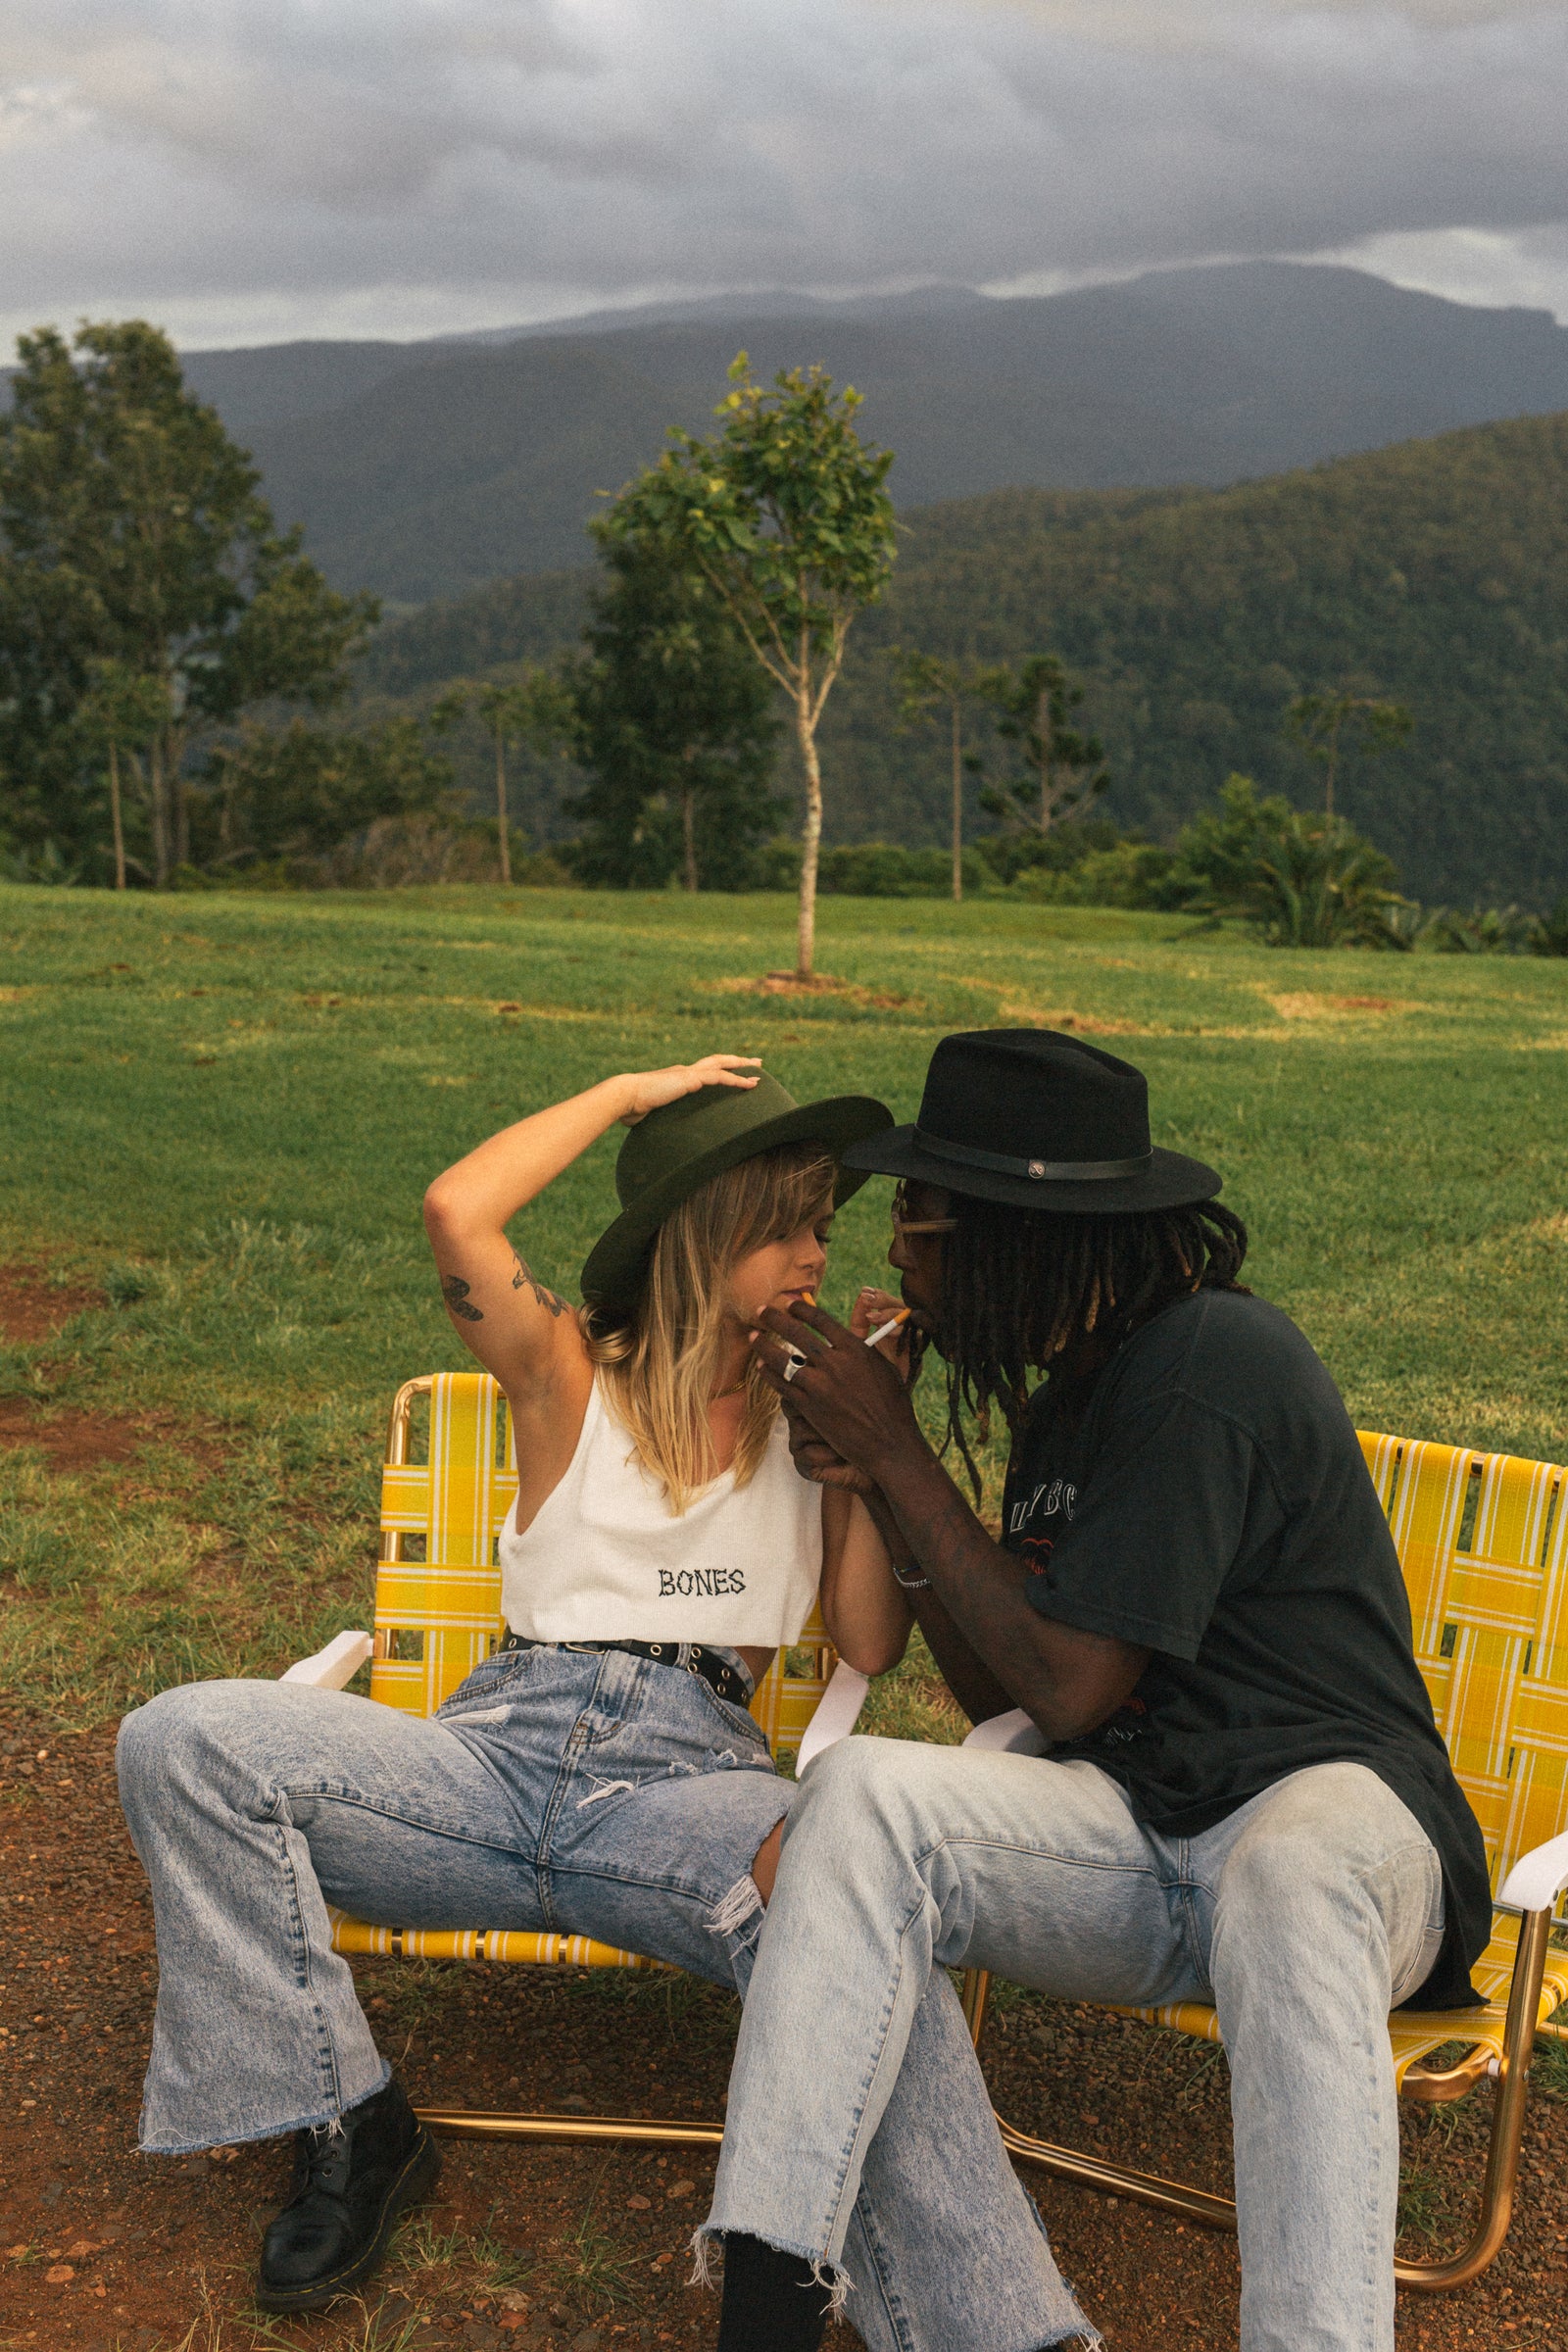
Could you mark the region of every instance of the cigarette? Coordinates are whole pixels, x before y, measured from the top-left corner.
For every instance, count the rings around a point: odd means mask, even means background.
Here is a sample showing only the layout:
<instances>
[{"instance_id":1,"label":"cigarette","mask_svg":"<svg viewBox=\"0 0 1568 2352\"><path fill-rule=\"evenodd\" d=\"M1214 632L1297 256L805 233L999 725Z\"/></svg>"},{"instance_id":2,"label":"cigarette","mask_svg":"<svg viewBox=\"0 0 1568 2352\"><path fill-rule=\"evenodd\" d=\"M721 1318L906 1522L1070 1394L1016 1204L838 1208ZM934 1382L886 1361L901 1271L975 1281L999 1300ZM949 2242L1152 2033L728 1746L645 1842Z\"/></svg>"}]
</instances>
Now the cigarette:
<instances>
[{"instance_id":1,"label":"cigarette","mask_svg":"<svg viewBox=\"0 0 1568 2352\"><path fill-rule=\"evenodd\" d=\"M910 1311L907 1307L903 1307L890 1318L869 1334L863 1344L868 1348L874 1347L901 1327L908 1318Z\"/></svg>"}]
</instances>

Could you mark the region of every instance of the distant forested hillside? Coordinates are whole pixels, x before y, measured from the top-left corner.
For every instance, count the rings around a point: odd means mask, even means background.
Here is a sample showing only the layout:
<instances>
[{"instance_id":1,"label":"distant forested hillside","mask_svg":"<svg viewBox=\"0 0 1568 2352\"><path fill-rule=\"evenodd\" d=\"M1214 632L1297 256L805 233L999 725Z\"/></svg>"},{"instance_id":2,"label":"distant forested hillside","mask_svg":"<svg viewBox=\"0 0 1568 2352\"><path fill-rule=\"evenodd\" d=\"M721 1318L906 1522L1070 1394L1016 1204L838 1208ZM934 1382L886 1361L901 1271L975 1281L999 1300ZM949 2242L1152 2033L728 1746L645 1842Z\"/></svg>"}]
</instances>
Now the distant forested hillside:
<instances>
[{"instance_id":1,"label":"distant forested hillside","mask_svg":"<svg viewBox=\"0 0 1568 2352\"><path fill-rule=\"evenodd\" d=\"M793 317L769 299L703 305L695 318L562 322L556 331L476 345L312 344L189 356L187 379L254 452L278 519L305 523L307 547L336 584L411 603L584 560L583 529L597 499L657 456L671 422L706 431L737 346L747 347L760 373L817 360L864 394L863 430L897 455L890 486L904 510L1010 486L1221 485L1422 435L1568 406L1568 333L1546 312L1473 309L1341 268L1253 263L1166 271L1050 297L996 300L956 288L930 288L895 302L817 304Z\"/></svg>"},{"instance_id":2,"label":"distant forested hillside","mask_svg":"<svg viewBox=\"0 0 1568 2352\"><path fill-rule=\"evenodd\" d=\"M1089 686L1084 714L1104 739L1114 776L1104 812L1165 840L1234 767L1305 803L1320 790L1316 772L1280 736L1283 708L1293 693L1331 684L1406 701L1417 717L1411 741L1370 767L1351 759L1341 777L1340 806L1397 859L1407 888L1426 900L1549 903L1568 883L1568 414L1473 428L1222 491L999 492L911 514L892 592L858 627L846 675L830 704L822 740L830 839L939 839L947 785L936 736L898 731L889 653L899 643L997 660L1054 646ZM386 695L422 694L444 677L567 642L578 624L585 574L507 581L386 628L367 663L367 683Z\"/></svg>"},{"instance_id":3,"label":"distant forested hillside","mask_svg":"<svg viewBox=\"0 0 1568 2352\"><path fill-rule=\"evenodd\" d=\"M381 629L359 668L363 684L372 692L397 697L416 694L458 675L475 676L491 668L525 660L539 660L575 641L586 614L588 591L597 574L591 566L502 580L455 599L432 603Z\"/></svg>"}]
</instances>

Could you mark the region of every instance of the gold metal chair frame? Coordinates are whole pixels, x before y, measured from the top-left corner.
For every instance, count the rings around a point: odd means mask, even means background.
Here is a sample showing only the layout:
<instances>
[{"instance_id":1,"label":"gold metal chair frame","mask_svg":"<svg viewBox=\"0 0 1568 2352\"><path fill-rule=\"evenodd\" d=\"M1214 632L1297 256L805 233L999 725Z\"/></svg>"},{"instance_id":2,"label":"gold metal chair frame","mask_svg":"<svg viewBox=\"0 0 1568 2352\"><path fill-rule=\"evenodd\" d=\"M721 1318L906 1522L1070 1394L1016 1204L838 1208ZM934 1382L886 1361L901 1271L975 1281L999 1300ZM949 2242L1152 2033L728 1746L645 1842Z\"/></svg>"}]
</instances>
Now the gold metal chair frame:
<instances>
[{"instance_id":1,"label":"gold metal chair frame","mask_svg":"<svg viewBox=\"0 0 1568 2352\"><path fill-rule=\"evenodd\" d=\"M1428 2291L1451 2291L1471 2283L1496 2257L1510 2226L1524 2122L1528 2071L1552 1918L1549 1910L1524 1914L1500 2061L1476 2051L1446 2070L1409 2069L1401 2093L1426 2104L1460 2098L1497 2066L1494 2116L1476 2224L1468 2242L1454 2254L1426 2263L1396 2258L1395 2275L1399 2284ZM1010 2156L1053 2176L1148 2205L1211 2229L1236 2232L1235 2200L1033 2137L997 2113L998 2126ZM983 2026L990 1982L988 1971L965 1974L962 2005L977 2046Z\"/></svg>"}]
</instances>

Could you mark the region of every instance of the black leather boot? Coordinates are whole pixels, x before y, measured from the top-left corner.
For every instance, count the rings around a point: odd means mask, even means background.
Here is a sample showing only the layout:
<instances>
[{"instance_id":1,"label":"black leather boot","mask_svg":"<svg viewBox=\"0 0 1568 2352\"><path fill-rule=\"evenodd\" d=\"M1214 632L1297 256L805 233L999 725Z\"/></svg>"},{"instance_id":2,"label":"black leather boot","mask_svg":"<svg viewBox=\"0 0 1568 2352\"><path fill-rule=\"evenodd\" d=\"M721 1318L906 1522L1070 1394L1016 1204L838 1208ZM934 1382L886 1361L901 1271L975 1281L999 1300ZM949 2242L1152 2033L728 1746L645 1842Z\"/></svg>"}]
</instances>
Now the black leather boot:
<instances>
[{"instance_id":1,"label":"black leather boot","mask_svg":"<svg viewBox=\"0 0 1568 2352\"><path fill-rule=\"evenodd\" d=\"M382 2262L399 2214L433 2186L441 2162L432 2136L414 2115L402 2087L394 2078L376 2094L345 2113L338 2128L320 2127L297 2133L290 2198L265 2234L256 2302L263 2310L279 2313L316 2311L363 2283Z\"/></svg>"}]
</instances>

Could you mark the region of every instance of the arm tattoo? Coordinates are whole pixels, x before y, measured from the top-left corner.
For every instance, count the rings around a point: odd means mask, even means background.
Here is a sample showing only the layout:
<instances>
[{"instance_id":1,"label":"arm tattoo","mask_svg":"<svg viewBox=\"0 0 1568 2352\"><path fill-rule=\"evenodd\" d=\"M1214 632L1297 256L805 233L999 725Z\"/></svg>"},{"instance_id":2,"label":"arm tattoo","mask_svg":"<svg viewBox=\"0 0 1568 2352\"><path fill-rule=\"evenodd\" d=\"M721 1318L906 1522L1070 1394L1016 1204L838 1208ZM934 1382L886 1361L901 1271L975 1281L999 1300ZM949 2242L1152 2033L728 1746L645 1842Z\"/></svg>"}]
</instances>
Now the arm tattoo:
<instances>
[{"instance_id":1,"label":"arm tattoo","mask_svg":"<svg viewBox=\"0 0 1568 2352\"><path fill-rule=\"evenodd\" d=\"M466 1322L477 1322L483 1319L482 1311L468 1302L469 1283L455 1274L443 1277L441 1285L442 1294L450 1312L456 1317Z\"/></svg>"},{"instance_id":2,"label":"arm tattoo","mask_svg":"<svg viewBox=\"0 0 1568 2352\"><path fill-rule=\"evenodd\" d=\"M567 1302L537 1280L526 1262L514 1254L512 1286L514 1292L526 1286L531 1288L537 1304L548 1311L555 1318L568 1311Z\"/></svg>"}]
</instances>

